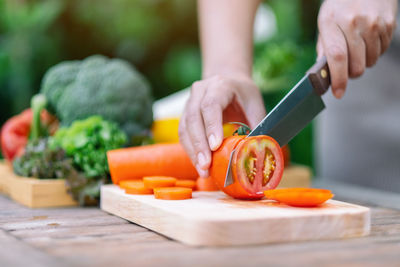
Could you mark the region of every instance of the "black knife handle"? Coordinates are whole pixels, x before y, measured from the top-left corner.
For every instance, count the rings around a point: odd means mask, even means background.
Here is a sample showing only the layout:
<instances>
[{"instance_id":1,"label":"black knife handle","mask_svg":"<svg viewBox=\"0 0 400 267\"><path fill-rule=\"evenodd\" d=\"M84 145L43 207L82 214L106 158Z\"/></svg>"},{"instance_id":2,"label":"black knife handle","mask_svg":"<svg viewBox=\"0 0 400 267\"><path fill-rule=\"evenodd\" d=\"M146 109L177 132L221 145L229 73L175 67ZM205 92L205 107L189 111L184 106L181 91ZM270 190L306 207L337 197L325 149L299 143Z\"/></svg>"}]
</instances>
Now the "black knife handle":
<instances>
[{"instance_id":1,"label":"black knife handle","mask_svg":"<svg viewBox=\"0 0 400 267\"><path fill-rule=\"evenodd\" d=\"M329 69L326 58L324 55L323 57L314 64L307 72L309 76L309 78L312 84L315 89L317 94L322 95L327 91L330 85L330 78Z\"/></svg>"}]
</instances>

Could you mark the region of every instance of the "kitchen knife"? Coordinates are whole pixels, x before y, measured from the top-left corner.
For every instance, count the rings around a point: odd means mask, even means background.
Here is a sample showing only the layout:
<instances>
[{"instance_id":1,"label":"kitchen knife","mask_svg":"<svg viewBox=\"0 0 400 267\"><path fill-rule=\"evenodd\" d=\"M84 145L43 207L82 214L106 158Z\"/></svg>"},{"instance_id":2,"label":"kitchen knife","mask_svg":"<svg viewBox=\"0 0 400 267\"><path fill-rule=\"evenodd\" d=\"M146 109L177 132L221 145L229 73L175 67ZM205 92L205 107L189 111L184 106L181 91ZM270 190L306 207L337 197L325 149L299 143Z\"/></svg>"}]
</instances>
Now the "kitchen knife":
<instances>
[{"instance_id":1,"label":"kitchen knife","mask_svg":"<svg viewBox=\"0 0 400 267\"><path fill-rule=\"evenodd\" d=\"M327 62L325 56L310 68L305 75L287 94L247 136L268 135L272 137L278 142L281 147L285 145L316 117L325 107L325 105L321 97L328 89L330 85L330 77ZM234 182L231 173L231 162L235 149L231 152L227 170L224 187L231 185Z\"/></svg>"}]
</instances>

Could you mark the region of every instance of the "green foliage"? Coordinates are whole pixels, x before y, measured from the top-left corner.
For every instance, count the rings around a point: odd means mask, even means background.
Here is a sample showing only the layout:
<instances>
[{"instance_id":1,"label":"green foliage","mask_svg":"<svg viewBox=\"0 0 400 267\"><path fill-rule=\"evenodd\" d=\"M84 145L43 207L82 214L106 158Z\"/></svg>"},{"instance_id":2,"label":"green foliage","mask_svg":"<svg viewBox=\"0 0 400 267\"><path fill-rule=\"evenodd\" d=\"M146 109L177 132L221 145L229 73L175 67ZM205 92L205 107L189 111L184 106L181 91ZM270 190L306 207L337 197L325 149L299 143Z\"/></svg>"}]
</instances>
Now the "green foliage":
<instances>
[{"instance_id":1,"label":"green foliage","mask_svg":"<svg viewBox=\"0 0 400 267\"><path fill-rule=\"evenodd\" d=\"M153 94L158 98L179 89L167 82L163 70L163 63L168 52L178 44L184 43L191 45L197 45L196 0L159 0L155 1L141 0L70 0L0 0L0 89L0 124L12 115L20 112L29 106L30 97L37 92L44 74L49 67L63 60L81 59L97 53L125 59L134 64L140 71L146 75L153 87Z\"/></svg>"},{"instance_id":2,"label":"green foliage","mask_svg":"<svg viewBox=\"0 0 400 267\"><path fill-rule=\"evenodd\" d=\"M77 175L77 173L72 164L72 160L66 156L65 151L61 148L50 149L47 138L39 138L41 139L30 140L25 148L25 152L22 156L15 159L13 163L14 172L18 175L26 177L32 177L49 179L52 178L56 179L60 178L64 178Z\"/></svg>"},{"instance_id":3,"label":"green foliage","mask_svg":"<svg viewBox=\"0 0 400 267\"><path fill-rule=\"evenodd\" d=\"M150 128L152 121L152 99L150 93L150 88L146 79L127 62L119 59L110 59L98 55L89 57L81 61L71 61L63 62L49 69L44 78L41 91L47 98L49 102L49 107L58 117L63 125L67 126L71 125L74 121L87 118L93 115L100 115L105 119L118 123L120 126L130 137L144 134Z\"/></svg>"},{"instance_id":4,"label":"green foliage","mask_svg":"<svg viewBox=\"0 0 400 267\"><path fill-rule=\"evenodd\" d=\"M201 79L201 60L200 51L198 47L194 46L185 45L181 45L171 49L168 53L163 67L163 71L166 81L167 85L175 91L180 89L189 87L194 82Z\"/></svg>"},{"instance_id":5,"label":"green foliage","mask_svg":"<svg viewBox=\"0 0 400 267\"><path fill-rule=\"evenodd\" d=\"M2 120L6 119L9 115L17 113L29 105L30 98L39 84L42 75L48 67L59 59L59 51L60 43L57 35L49 36L52 31L52 27L65 6L62 1L54 1L50 0L44 1L24 1L4 0L0 5L0 28L0 88L0 98L2 109L8 111L0 114Z\"/></svg>"},{"instance_id":6,"label":"green foliage","mask_svg":"<svg viewBox=\"0 0 400 267\"><path fill-rule=\"evenodd\" d=\"M120 148L126 143L127 139L126 135L122 132L116 124L109 121L104 120L99 116L93 116L83 120L75 121L69 128L60 128L53 137L51 144L51 148L61 147L66 151L67 155L73 158L73 162L77 169L83 171L87 178L102 178L107 177L109 173L106 152L112 149Z\"/></svg>"},{"instance_id":7,"label":"green foliage","mask_svg":"<svg viewBox=\"0 0 400 267\"><path fill-rule=\"evenodd\" d=\"M288 40L271 40L257 46L255 50L255 58L253 68L253 77L256 83L263 92L287 91L304 75L308 67L309 67L315 62L315 50L313 44L298 44L294 41Z\"/></svg>"}]
</instances>

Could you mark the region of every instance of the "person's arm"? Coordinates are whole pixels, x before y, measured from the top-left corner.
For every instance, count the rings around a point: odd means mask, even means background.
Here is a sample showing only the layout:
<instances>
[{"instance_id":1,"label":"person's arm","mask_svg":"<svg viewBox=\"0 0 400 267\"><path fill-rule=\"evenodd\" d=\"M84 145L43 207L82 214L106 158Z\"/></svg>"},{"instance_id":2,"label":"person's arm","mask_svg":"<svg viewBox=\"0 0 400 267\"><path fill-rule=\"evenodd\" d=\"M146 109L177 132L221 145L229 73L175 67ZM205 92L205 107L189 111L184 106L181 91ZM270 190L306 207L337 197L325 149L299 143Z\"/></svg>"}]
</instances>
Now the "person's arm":
<instances>
[{"instance_id":1,"label":"person's arm","mask_svg":"<svg viewBox=\"0 0 400 267\"><path fill-rule=\"evenodd\" d=\"M180 122L179 131L180 141L202 177L207 177L211 159L211 150L216 150L221 145L223 138L222 124L226 121L239 121L248 123L250 127L255 127L265 114L265 110L261 94L251 78L252 67L253 29L254 19L260 0L198 0L198 6L203 66L203 79L193 84L191 88L191 95Z\"/></svg>"},{"instance_id":2,"label":"person's arm","mask_svg":"<svg viewBox=\"0 0 400 267\"><path fill-rule=\"evenodd\" d=\"M325 0L321 6L318 18L319 36L317 47L319 57L325 54L330 69L332 90L335 97L340 98L343 96L347 85L348 77L353 78L361 76L367 67L372 67L389 46L396 24L397 4L397 0Z\"/></svg>"}]
</instances>

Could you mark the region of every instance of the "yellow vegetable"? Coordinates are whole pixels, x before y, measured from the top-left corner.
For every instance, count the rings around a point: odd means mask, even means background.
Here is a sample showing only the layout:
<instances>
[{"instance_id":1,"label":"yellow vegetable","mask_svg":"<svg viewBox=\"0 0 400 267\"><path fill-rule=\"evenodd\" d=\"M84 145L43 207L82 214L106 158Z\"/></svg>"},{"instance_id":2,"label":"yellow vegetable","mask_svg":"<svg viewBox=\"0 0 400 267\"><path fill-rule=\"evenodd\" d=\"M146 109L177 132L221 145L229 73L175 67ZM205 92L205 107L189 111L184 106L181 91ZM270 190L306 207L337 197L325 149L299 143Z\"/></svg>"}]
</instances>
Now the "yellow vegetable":
<instances>
[{"instance_id":1,"label":"yellow vegetable","mask_svg":"<svg viewBox=\"0 0 400 267\"><path fill-rule=\"evenodd\" d=\"M179 142L178 128L179 126L179 118L165 118L167 119L154 120L152 127L152 132L155 143L175 143ZM237 129L237 125L229 124L224 124L223 127L224 137L231 136L236 129Z\"/></svg>"}]
</instances>

